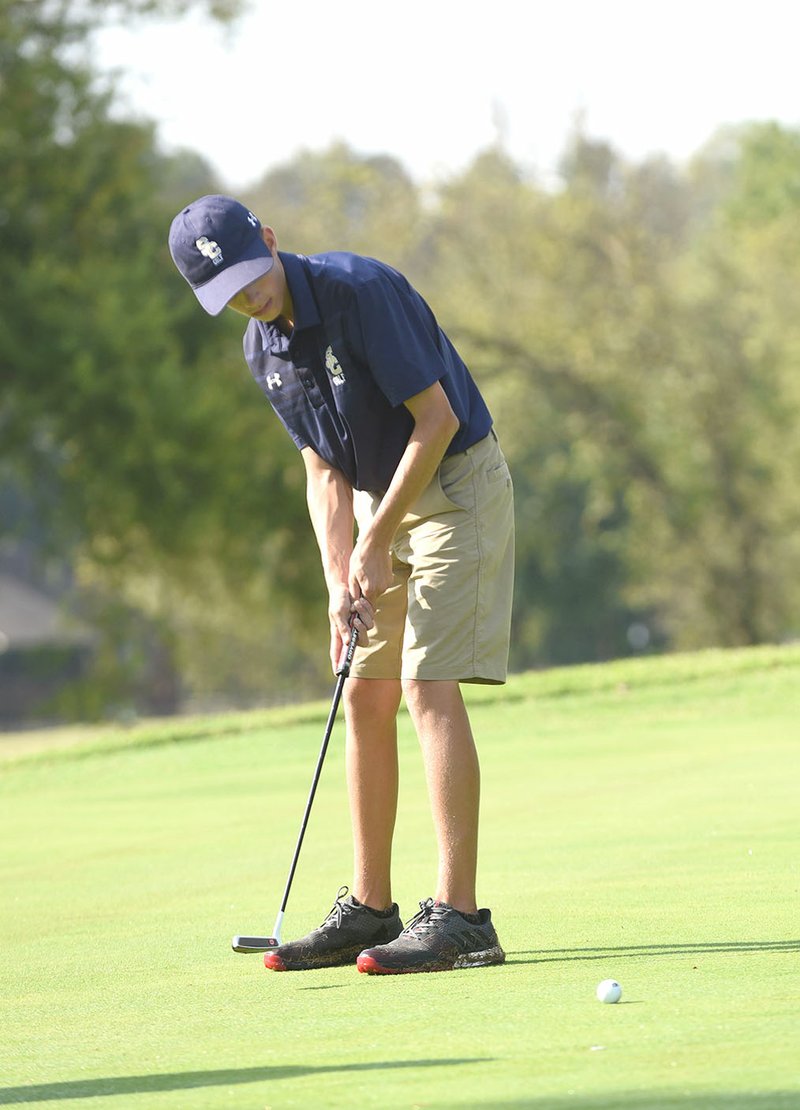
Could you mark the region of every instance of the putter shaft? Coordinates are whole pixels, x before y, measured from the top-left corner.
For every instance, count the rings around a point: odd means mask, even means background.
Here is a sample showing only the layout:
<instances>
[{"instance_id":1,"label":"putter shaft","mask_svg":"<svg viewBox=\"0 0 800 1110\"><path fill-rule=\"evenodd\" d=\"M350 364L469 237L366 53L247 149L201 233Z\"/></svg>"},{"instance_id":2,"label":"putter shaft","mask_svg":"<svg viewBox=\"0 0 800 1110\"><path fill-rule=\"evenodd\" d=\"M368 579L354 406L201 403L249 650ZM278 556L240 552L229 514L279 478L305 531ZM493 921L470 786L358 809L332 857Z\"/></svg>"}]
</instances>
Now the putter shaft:
<instances>
[{"instance_id":1,"label":"putter shaft","mask_svg":"<svg viewBox=\"0 0 800 1110\"><path fill-rule=\"evenodd\" d=\"M299 857L310 813L343 690L344 683L349 674L352 661L358 640L358 630L352 625L350 639L344 650L336 671L337 682L316 767L302 821L274 930L274 937L234 936L232 943L233 951L241 953L263 952L280 945L282 922Z\"/></svg>"}]
</instances>

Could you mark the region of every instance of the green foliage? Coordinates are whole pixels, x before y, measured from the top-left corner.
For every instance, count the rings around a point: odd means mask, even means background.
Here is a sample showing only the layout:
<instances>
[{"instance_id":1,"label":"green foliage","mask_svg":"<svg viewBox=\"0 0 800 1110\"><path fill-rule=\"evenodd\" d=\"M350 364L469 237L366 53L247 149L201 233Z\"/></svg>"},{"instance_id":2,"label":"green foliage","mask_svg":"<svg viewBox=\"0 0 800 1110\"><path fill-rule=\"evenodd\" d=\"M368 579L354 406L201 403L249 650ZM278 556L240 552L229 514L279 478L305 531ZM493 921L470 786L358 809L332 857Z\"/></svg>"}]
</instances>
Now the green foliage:
<instances>
[{"instance_id":1,"label":"green foliage","mask_svg":"<svg viewBox=\"0 0 800 1110\"><path fill-rule=\"evenodd\" d=\"M175 653L191 674L204 652L195 617L210 563L215 596L251 648L276 632L289 603L275 604L275 593L293 591L310 565L297 458L287 441L265 418L266 408L242 363L238 324L211 321L188 294L169 257L165 239L173 213L192 196L219 186L197 155L160 156L150 127L111 120L107 97L94 91L92 74L81 64L58 53L76 34L67 7L32 4L4 9L0 110L1 208L7 278L0 327L0 359L4 382L0 420L3 446L0 480L23 493L46 524L48 554L73 563L93 614L101 596L124 598L158 623L170 620ZM130 667L124 658L116 669L107 662L118 654L107 636L94 677L103 693L93 701L117 703ZM232 599L246 595L252 600L254 579L264 583L251 631ZM250 672L251 689L264 685Z\"/></svg>"},{"instance_id":2,"label":"green foliage","mask_svg":"<svg viewBox=\"0 0 800 1110\"><path fill-rule=\"evenodd\" d=\"M485 156L445 193L425 279L444 325L459 340L493 405L516 479L519 550L514 658L516 665L607 657L629 649L626 638L636 625L648 627L650 647L753 643L789 637L800 625L800 597L790 568L798 547L797 373L797 222L787 178L797 176L796 138L771 127L742 134L736 159L728 148L724 175L697 167L682 177L661 161L627 167L604 146L576 137L564 162L565 185L554 193L519 178L497 153ZM765 192L786 202L768 217L757 201ZM708 210L709 179L715 180L715 204Z\"/></svg>"},{"instance_id":3,"label":"green foliage","mask_svg":"<svg viewBox=\"0 0 800 1110\"><path fill-rule=\"evenodd\" d=\"M335 143L325 152L304 152L285 165L270 172L247 193L246 201L262 220L276 230L281 248L306 254L333 249L346 249L369 255L380 254L387 261L399 267L404 266L412 246L416 244L420 214L420 197L409 176L396 160L387 156L359 157L343 143Z\"/></svg>"},{"instance_id":4,"label":"green foliage","mask_svg":"<svg viewBox=\"0 0 800 1110\"><path fill-rule=\"evenodd\" d=\"M800 262L800 132L770 123L720 131L686 168L656 157L634 166L578 128L566 145L558 187L546 186L522 171L499 145L483 151L463 173L424 193L390 156L361 156L343 143L301 154L265 175L243 198L291 251L348 249L374 255L402 268L426 296L473 370L491 405L515 480L519 542L512 667L602 659L634 651L781 641L800 630L800 436ZM99 21L197 10L233 19L239 4L175 0L74 1L6 0L0 4L0 213L6 273L0 323L0 486L35 508L37 542L73 566L92 612L109 599L151 621L195 700L222 692L242 703L318 690L328 681L324 589L304 508L302 464L242 364L239 318L208 319L175 272L165 245L168 223L182 203L223 187L198 153L162 154L151 126L116 120L80 45ZM124 695L126 677L109 663L120 656L109 633L95 712Z\"/></svg>"},{"instance_id":5,"label":"green foliage","mask_svg":"<svg viewBox=\"0 0 800 1110\"><path fill-rule=\"evenodd\" d=\"M688 646L709 643L750 643L781 639L798 631L800 595L790 568L797 558L800 503L797 480L800 463L796 431L800 417L796 364L798 346L797 219L790 195L800 172L798 136L764 124L739 131L735 157L726 138L726 184L713 211L697 226L688 246L676 257L670 289L674 320L671 358L660 385L659 418L670 426L677 449L667 467L675 501L683 507L681 516L673 515L671 534L653 562L653 572L645 591L661 608L671 641ZM705 153L693 173L708 180ZM720 143L711 145L712 157L719 159Z\"/></svg>"}]
</instances>

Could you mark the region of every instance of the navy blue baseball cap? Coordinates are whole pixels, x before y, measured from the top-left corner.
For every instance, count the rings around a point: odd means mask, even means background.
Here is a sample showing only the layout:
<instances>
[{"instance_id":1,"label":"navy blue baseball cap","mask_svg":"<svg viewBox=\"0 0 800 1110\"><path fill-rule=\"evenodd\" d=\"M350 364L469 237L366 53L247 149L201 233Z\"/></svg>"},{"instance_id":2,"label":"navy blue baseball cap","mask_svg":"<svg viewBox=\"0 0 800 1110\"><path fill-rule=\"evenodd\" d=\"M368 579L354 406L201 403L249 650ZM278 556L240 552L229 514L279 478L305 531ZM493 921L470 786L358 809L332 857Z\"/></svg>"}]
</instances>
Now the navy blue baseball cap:
<instances>
[{"instance_id":1,"label":"navy blue baseball cap","mask_svg":"<svg viewBox=\"0 0 800 1110\"><path fill-rule=\"evenodd\" d=\"M257 217L238 201L223 195L206 195L191 203L176 216L171 225L169 240L171 255L178 269L190 285L203 308L211 315L218 315L232 298L246 286L270 271L274 264L274 258L260 235L261 224Z\"/></svg>"}]
</instances>

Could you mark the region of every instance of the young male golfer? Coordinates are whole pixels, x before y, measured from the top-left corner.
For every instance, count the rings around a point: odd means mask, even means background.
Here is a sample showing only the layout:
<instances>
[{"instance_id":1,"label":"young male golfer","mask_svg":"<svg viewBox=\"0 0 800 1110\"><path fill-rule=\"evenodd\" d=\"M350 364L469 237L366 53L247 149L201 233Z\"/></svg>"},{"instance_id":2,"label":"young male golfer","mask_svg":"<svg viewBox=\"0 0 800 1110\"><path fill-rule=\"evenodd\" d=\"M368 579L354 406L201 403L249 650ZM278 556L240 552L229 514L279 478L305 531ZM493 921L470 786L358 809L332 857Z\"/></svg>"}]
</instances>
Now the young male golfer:
<instances>
[{"instance_id":1,"label":"young male golfer","mask_svg":"<svg viewBox=\"0 0 800 1110\"><path fill-rule=\"evenodd\" d=\"M506 679L513 575L513 497L511 480L486 406L467 369L423 299L397 271L372 259L338 251L307 257L278 251L275 233L233 198L215 195L200 198L175 216L170 233L171 256L205 310L217 316L226 306L250 318L243 345L250 370L302 454L307 476L307 502L328 589L332 663L337 664L352 621L358 625L359 645L345 690L347 780L354 842L353 895L342 890L323 924L301 940L283 944L265 957L266 966L279 971L353 964L367 973L425 972L497 964L505 959L488 909L478 909L475 891L479 816L479 764L459 682L502 683ZM404 929L392 897L390 867L398 791L396 716L403 694L421 744L439 851L438 886Z\"/></svg>"}]
</instances>

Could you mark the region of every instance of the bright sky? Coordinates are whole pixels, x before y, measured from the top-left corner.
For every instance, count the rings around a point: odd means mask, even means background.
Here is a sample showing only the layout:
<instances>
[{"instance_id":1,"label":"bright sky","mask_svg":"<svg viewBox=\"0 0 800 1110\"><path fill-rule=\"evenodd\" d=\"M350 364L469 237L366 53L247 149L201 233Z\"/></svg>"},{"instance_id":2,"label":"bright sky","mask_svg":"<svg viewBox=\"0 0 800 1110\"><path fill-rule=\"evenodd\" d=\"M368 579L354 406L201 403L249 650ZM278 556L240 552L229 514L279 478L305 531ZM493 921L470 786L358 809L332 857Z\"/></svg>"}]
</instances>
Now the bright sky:
<instances>
[{"instance_id":1,"label":"bright sky","mask_svg":"<svg viewBox=\"0 0 800 1110\"><path fill-rule=\"evenodd\" d=\"M697 151L721 124L768 119L799 127L798 75L800 4L795 0L465 0L288 0L250 0L249 13L229 32L193 15L177 23L138 24L134 31L111 28L99 35L93 56L102 69L121 68L120 92L129 113L156 119L165 149L184 147L203 152L231 191L249 184L302 149L322 150L339 138L360 152L393 154L419 182L432 183L462 169L476 153L499 139L518 163L546 178L552 174L579 113L590 136L607 140L624 155L636 160L659 151L681 162Z\"/></svg>"}]
</instances>

